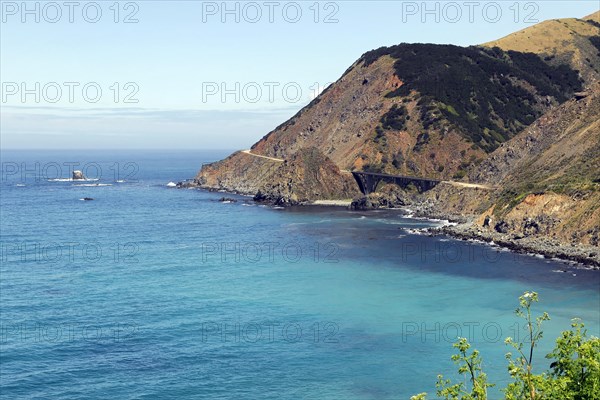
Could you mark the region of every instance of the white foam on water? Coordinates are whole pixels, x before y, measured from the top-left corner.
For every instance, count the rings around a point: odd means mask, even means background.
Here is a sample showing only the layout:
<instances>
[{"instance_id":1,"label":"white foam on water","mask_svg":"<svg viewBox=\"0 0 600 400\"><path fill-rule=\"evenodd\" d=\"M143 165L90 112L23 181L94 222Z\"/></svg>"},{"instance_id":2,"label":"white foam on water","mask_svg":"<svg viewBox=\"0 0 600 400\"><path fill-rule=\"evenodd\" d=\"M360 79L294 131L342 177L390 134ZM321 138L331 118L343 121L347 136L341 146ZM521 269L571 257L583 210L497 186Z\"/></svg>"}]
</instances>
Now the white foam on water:
<instances>
[{"instance_id":1,"label":"white foam on water","mask_svg":"<svg viewBox=\"0 0 600 400\"><path fill-rule=\"evenodd\" d=\"M85 187L99 187L108 186L112 186L112 184L98 183L94 184L77 184L72 186Z\"/></svg>"},{"instance_id":2,"label":"white foam on water","mask_svg":"<svg viewBox=\"0 0 600 400\"><path fill-rule=\"evenodd\" d=\"M418 229L408 228L406 229L405 229L407 233L415 235L424 235L426 234L425 230L421 229Z\"/></svg>"},{"instance_id":3,"label":"white foam on water","mask_svg":"<svg viewBox=\"0 0 600 400\"><path fill-rule=\"evenodd\" d=\"M79 182L92 182L100 180L98 179L100 178L86 179L77 179L75 180L71 178L55 178L53 179L49 179L46 181L51 182L70 182L74 181Z\"/></svg>"},{"instance_id":4,"label":"white foam on water","mask_svg":"<svg viewBox=\"0 0 600 400\"><path fill-rule=\"evenodd\" d=\"M175 187L177 186L176 183L175 183L171 181L172 182L167 183L167 185L165 186L170 187Z\"/></svg>"}]
</instances>

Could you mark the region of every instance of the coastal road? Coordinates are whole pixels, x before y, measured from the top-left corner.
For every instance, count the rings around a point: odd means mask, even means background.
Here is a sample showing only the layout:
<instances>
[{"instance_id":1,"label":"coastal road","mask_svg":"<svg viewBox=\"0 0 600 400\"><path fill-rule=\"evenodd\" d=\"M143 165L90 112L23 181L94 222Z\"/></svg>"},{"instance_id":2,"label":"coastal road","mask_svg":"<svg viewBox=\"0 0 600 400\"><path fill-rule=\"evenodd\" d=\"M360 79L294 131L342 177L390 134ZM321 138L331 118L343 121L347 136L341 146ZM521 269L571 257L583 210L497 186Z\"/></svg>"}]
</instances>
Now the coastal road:
<instances>
[{"instance_id":1,"label":"coastal road","mask_svg":"<svg viewBox=\"0 0 600 400\"><path fill-rule=\"evenodd\" d=\"M494 190L494 187L492 186L480 184L468 183L452 181L441 181L441 183L449 184L453 186L466 188L470 188L488 190ZM252 156L269 160L277 162L284 162L284 160L282 159L255 154L251 153L250 149L246 150L242 150L241 152ZM341 169L340 172L345 173L350 175L351 171Z\"/></svg>"},{"instance_id":2,"label":"coastal road","mask_svg":"<svg viewBox=\"0 0 600 400\"><path fill-rule=\"evenodd\" d=\"M496 189L492 186L480 184L468 183L452 181L441 181L441 183L449 184L450 185L459 187L470 188L480 189L487 190L492 190Z\"/></svg>"},{"instance_id":3,"label":"coastal road","mask_svg":"<svg viewBox=\"0 0 600 400\"><path fill-rule=\"evenodd\" d=\"M241 152L252 156L270 160L273 161L280 162L284 162L284 160L282 159L265 156L251 153L251 150L242 150Z\"/></svg>"},{"instance_id":4,"label":"coastal road","mask_svg":"<svg viewBox=\"0 0 600 400\"><path fill-rule=\"evenodd\" d=\"M241 152L252 156L270 160L273 161L280 162L284 162L284 160L282 159L271 157L255 154L251 153L251 150L242 150ZM351 174L351 171L342 169L340 169L341 174L342 173Z\"/></svg>"}]
</instances>

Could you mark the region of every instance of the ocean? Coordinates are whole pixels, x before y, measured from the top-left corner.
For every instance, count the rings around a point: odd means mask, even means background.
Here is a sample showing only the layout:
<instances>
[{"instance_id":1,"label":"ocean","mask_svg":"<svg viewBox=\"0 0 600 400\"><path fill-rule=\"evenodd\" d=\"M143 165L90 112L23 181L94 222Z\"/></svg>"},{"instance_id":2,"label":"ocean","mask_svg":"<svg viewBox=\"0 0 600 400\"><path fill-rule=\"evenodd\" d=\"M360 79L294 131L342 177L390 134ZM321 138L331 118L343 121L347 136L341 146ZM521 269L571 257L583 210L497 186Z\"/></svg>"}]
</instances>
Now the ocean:
<instances>
[{"instance_id":1,"label":"ocean","mask_svg":"<svg viewBox=\"0 0 600 400\"><path fill-rule=\"evenodd\" d=\"M228 151L3 151L0 202L2 261L0 272L0 399L404 399L427 390L434 398L437 373L456 379L452 345L458 336L467 337L481 353L490 381L497 383L491 398L501 398L498 389L508 384L505 336L525 340L525 324L512 313L523 291L538 291L540 300L533 313L549 312L551 319L544 324L544 339L536 349L534 362L539 372L548 368L547 355L560 331L569 329L571 318L582 318L590 334L600 336L600 272L533 255L519 255L485 244L424 235L418 229L444 222L412 218L403 210L356 212L331 207L278 208L256 204L249 197L171 187L167 184L193 177L202 164L222 158ZM69 180L72 169L82 169L88 181ZM232 202L218 201L224 196L237 200Z\"/></svg>"}]
</instances>

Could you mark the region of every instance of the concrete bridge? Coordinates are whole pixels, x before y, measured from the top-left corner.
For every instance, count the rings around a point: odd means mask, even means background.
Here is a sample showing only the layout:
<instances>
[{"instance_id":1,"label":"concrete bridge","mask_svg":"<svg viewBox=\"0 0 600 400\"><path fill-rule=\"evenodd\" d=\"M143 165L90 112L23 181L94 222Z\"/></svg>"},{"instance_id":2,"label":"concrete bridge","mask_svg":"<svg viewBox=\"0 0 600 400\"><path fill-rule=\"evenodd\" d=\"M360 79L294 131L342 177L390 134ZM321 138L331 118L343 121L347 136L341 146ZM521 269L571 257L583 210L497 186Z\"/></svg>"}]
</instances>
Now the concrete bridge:
<instances>
[{"instance_id":1,"label":"concrete bridge","mask_svg":"<svg viewBox=\"0 0 600 400\"><path fill-rule=\"evenodd\" d=\"M376 191L377 187L380 182L391 183L395 184L405 189L408 185L412 184L417 188L419 192L424 192L431 189L442 181L431 179L408 176L384 174L383 173L361 172L351 172L357 182L362 193L366 195Z\"/></svg>"}]
</instances>

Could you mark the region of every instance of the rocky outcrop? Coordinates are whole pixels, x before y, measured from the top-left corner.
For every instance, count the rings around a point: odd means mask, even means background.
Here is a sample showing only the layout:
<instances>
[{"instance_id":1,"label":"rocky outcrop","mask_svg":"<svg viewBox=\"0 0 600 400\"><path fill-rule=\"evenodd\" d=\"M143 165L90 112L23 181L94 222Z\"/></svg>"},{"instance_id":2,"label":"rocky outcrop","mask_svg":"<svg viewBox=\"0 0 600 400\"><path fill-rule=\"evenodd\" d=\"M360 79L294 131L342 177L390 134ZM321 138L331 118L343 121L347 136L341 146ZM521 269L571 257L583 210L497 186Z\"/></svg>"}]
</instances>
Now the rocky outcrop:
<instances>
[{"instance_id":1,"label":"rocky outcrop","mask_svg":"<svg viewBox=\"0 0 600 400\"><path fill-rule=\"evenodd\" d=\"M418 192L405 190L394 184L387 184L374 193L354 199L351 204L350 208L354 210L365 210L385 208L399 208L407 206L417 200Z\"/></svg>"},{"instance_id":2,"label":"rocky outcrop","mask_svg":"<svg viewBox=\"0 0 600 400\"><path fill-rule=\"evenodd\" d=\"M84 180L86 179L82 171L78 170L74 170L72 174L72 179L75 180Z\"/></svg>"},{"instance_id":3,"label":"rocky outcrop","mask_svg":"<svg viewBox=\"0 0 600 400\"><path fill-rule=\"evenodd\" d=\"M499 212L497 203L478 217L474 224L482 228L486 231L513 235L520 238L527 237L543 237L574 246L582 245L599 246L600 220L600 192L595 191L569 195L550 192L528 195L509 210L505 212Z\"/></svg>"},{"instance_id":4,"label":"rocky outcrop","mask_svg":"<svg viewBox=\"0 0 600 400\"><path fill-rule=\"evenodd\" d=\"M284 161L276 170L277 179L261 185L254 199L258 201L265 201L280 205L294 205L307 203L316 200L323 200L346 199L354 197L359 194L357 186L351 174L341 172L337 166L316 147L302 148L288 160Z\"/></svg>"},{"instance_id":5,"label":"rocky outcrop","mask_svg":"<svg viewBox=\"0 0 600 400\"><path fill-rule=\"evenodd\" d=\"M453 236L465 240L470 240L474 239L492 243L497 246L507 248L517 253L540 254L547 258L554 258L573 261L590 267L594 269L600 269L600 251L597 246L585 245L586 244L576 246L542 236L525 236L518 234L505 233L482 229L480 226L469 223L463 223L455 226L447 226L440 228L429 229L431 234L441 234Z\"/></svg>"}]
</instances>

